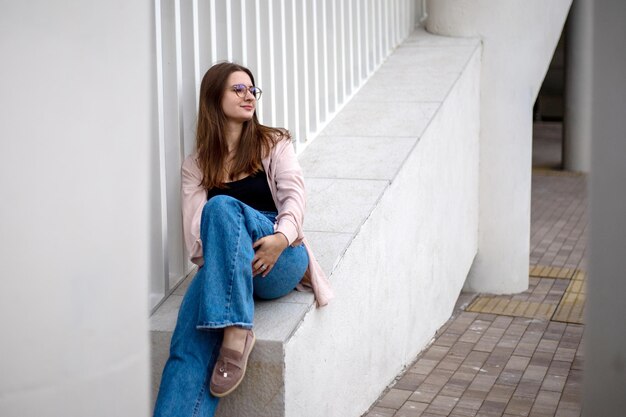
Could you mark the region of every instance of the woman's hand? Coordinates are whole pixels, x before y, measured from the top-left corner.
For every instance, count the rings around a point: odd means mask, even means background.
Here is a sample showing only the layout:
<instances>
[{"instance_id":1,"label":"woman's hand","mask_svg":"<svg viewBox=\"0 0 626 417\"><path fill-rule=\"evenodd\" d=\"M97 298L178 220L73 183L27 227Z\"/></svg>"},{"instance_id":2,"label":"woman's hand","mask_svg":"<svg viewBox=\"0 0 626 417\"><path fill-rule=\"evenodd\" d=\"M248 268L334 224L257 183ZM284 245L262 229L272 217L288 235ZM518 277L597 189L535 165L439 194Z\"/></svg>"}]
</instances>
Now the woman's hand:
<instances>
[{"instance_id":1,"label":"woman's hand","mask_svg":"<svg viewBox=\"0 0 626 417\"><path fill-rule=\"evenodd\" d=\"M288 245L288 241L285 235L279 232L275 233L275 234L266 236L254 242L253 247L255 250L255 255L252 261L253 276L261 274L263 278L271 271L278 258L282 252Z\"/></svg>"}]
</instances>

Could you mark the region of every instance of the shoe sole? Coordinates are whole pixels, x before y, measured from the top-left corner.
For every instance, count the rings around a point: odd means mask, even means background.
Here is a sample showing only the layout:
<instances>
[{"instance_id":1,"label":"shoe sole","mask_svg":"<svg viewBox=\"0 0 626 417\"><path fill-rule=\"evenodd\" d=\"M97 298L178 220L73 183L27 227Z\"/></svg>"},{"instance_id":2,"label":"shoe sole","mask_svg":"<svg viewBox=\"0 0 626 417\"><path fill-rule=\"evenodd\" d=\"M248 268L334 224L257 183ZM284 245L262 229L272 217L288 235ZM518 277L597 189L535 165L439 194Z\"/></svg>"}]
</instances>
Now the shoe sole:
<instances>
[{"instance_id":1,"label":"shoe sole","mask_svg":"<svg viewBox=\"0 0 626 417\"><path fill-rule=\"evenodd\" d=\"M210 388L210 393L214 396L220 398L224 397L228 395L234 391L242 382L245 376L247 369L247 363L248 361L255 344L256 340L256 337L253 331L252 333L252 341L250 347L250 352L247 356L244 365L242 376L238 382L230 389L227 391L223 393L216 393L211 389Z\"/></svg>"}]
</instances>

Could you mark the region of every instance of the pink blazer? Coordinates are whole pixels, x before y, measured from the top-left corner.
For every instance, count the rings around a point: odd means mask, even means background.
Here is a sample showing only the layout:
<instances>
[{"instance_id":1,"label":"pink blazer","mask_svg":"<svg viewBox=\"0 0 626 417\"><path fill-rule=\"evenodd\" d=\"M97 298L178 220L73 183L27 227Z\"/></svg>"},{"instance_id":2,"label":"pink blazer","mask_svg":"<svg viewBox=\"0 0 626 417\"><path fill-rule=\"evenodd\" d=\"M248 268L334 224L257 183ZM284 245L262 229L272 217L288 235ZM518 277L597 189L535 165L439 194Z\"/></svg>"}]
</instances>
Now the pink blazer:
<instances>
[{"instance_id":1,"label":"pink blazer","mask_svg":"<svg viewBox=\"0 0 626 417\"><path fill-rule=\"evenodd\" d=\"M283 233L287 238L290 245L295 246L301 243L305 245L309 258L308 268L302 280L298 286L298 290L312 289L318 306L325 306L334 295L328 279L316 260L305 239L302 228L304 218L305 202L305 192L303 176L291 142L287 140L281 140L272 149L268 157L261 161L268 178L269 185L278 213L274 227L275 231ZM182 166L182 203L183 225L185 243L192 262L200 266L204 264L202 245L200 237L200 226L202 211L207 199L206 190L201 186L202 174L197 161L197 154L195 153L185 159Z\"/></svg>"}]
</instances>

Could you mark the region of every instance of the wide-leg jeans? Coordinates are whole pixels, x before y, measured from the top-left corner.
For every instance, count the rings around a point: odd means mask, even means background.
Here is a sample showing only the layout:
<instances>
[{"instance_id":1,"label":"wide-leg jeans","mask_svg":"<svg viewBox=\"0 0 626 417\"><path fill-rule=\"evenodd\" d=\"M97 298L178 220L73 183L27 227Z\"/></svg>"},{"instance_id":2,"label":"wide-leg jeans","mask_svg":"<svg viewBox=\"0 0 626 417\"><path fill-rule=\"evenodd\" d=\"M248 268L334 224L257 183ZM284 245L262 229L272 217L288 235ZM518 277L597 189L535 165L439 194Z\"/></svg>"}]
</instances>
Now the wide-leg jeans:
<instances>
[{"instance_id":1,"label":"wide-leg jeans","mask_svg":"<svg viewBox=\"0 0 626 417\"><path fill-rule=\"evenodd\" d=\"M210 199L204 206L201 221L201 239L203 243L204 264L197 272L187 291L180 308L176 327L171 340L170 355L164 369L154 413L154 417L213 417L219 399L210 394L208 386L213 368L217 360L223 337L223 328L234 325L249 329L253 326L254 305L253 296L264 299L273 299L283 296L292 291L305 273L308 263L307 251L302 245L285 248L267 277L252 276L253 243L260 238L274 233L275 212L260 212L231 197L220 195Z\"/></svg>"}]
</instances>

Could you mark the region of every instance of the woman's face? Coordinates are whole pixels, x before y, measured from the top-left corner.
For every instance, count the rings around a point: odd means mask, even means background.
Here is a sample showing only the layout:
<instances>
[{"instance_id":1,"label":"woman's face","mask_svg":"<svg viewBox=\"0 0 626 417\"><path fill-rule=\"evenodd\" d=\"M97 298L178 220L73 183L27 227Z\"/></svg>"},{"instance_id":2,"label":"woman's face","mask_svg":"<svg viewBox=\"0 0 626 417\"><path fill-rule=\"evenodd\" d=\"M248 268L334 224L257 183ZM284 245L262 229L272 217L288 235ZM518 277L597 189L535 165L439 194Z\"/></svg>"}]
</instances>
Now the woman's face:
<instances>
[{"instance_id":1,"label":"woman's face","mask_svg":"<svg viewBox=\"0 0 626 417\"><path fill-rule=\"evenodd\" d=\"M226 83L224 94L222 100L222 109L226 117L229 121L242 123L246 121L251 120L254 114L256 106L256 100L254 95L247 89L253 86L250 78L247 73L241 71L237 71L230 74ZM236 85L243 85L247 88L244 91L244 97L240 97L232 88Z\"/></svg>"}]
</instances>

